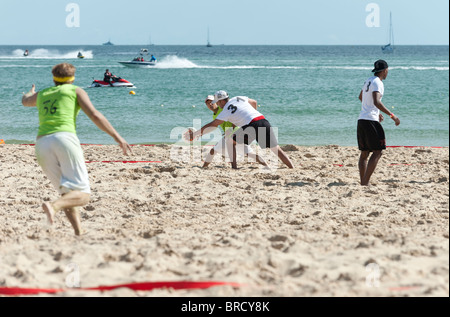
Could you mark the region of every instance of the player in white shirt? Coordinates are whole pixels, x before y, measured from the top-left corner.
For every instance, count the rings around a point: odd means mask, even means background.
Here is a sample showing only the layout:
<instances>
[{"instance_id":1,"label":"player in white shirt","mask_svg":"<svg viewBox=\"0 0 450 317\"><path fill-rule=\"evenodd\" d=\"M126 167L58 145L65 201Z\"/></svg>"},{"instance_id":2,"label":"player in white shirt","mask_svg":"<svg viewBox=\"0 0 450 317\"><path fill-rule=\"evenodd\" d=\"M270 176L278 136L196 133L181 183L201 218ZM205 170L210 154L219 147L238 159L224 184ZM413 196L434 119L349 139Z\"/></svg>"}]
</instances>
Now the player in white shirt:
<instances>
[{"instance_id":1,"label":"player in white shirt","mask_svg":"<svg viewBox=\"0 0 450 317\"><path fill-rule=\"evenodd\" d=\"M200 130L193 133L189 131L189 139L192 140L212 131L225 122L230 122L240 128L233 136L233 143L232 156L230 153L230 158L232 158L232 168L237 169L236 156L236 144L240 145L244 144L249 145L256 139L261 148L270 148L280 159L280 160L290 168L294 168L292 162L279 145L276 137L270 124L265 118L257 109L257 101L246 97L235 97L230 99L228 93L224 91L218 91L212 104L217 104L223 110L214 121L206 125Z\"/></svg>"},{"instance_id":2,"label":"player in white shirt","mask_svg":"<svg viewBox=\"0 0 450 317\"><path fill-rule=\"evenodd\" d=\"M231 122L226 122L219 126L223 131L223 137L210 151L205 159L204 163L203 168L207 168L211 163L216 153L221 154L225 157L233 148L233 141L232 136L236 127ZM247 156L260 164L264 166L268 166L264 159L257 154L253 152L252 148L248 145L244 145L244 146L239 154L243 156ZM215 98L211 95L206 98L205 103L209 110L210 110L214 113L213 120L216 119L223 110L215 104L213 106L212 102Z\"/></svg>"},{"instance_id":3,"label":"player in white shirt","mask_svg":"<svg viewBox=\"0 0 450 317\"><path fill-rule=\"evenodd\" d=\"M384 112L392 118L397 126L401 123L398 117L388 110L381 101L384 94L384 85L382 81L386 79L388 75L388 64L383 60L377 60L374 65L374 76L370 77L365 83L361 92L359 98L362 103L362 109L359 118L357 132L358 144L361 155L359 161L359 166L361 185L365 186L369 185L370 178L375 170L379 160L382 155L382 151L386 149L386 140L384 130L381 124L384 118L380 111ZM373 153L369 159L370 152Z\"/></svg>"}]
</instances>

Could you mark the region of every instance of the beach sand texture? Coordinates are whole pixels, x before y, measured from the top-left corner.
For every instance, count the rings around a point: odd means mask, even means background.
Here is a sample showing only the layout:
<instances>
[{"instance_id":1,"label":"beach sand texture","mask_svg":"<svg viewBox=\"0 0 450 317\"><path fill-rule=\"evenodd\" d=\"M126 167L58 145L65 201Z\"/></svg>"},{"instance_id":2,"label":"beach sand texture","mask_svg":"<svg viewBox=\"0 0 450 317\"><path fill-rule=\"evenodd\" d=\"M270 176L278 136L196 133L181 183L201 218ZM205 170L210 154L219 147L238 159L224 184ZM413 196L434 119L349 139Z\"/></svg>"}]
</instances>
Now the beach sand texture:
<instances>
[{"instance_id":1,"label":"beach sand texture","mask_svg":"<svg viewBox=\"0 0 450 317\"><path fill-rule=\"evenodd\" d=\"M63 213L57 214L55 226L49 227L41 207L43 201L54 200L58 195L36 162L33 145L0 145L0 287L65 288L70 266L78 266L82 287L156 281L221 281L241 283L241 287L222 286L203 290L183 290L161 289L150 292L136 292L123 288L107 293L73 290L50 296L277 296L286 297L313 296L449 296L449 148L390 148L386 150L372 178L372 187L359 186L358 162L359 152L355 147L328 146L324 147L284 147L297 168L293 171L283 167L269 174L254 163L241 163L238 171L217 160L206 170L200 168L201 163L172 162L170 145L134 146L134 156L124 158L118 146L83 145L86 161L159 161L163 163L88 163L92 192L92 200L82 211L82 225L89 233L77 238Z\"/></svg>"}]
</instances>

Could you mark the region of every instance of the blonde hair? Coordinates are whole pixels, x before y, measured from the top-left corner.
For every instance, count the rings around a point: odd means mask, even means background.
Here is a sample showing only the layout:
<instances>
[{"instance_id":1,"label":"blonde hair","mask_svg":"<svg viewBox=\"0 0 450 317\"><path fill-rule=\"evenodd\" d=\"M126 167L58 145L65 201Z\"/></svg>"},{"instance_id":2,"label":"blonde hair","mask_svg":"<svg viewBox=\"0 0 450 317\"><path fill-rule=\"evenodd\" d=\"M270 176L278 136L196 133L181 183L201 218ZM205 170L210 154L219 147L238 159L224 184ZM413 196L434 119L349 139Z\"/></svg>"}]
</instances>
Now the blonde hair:
<instances>
[{"instance_id":1,"label":"blonde hair","mask_svg":"<svg viewBox=\"0 0 450 317\"><path fill-rule=\"evenodd\" d=\"M54 76L54 81L58 83L66 83L73 82L76 70L76 67L71 64L67 63L60 63L62 64L55 65L52 70L53 78ZM61 81L60 81L61 79L65 79Z\"/></svg>"}]
</instances>

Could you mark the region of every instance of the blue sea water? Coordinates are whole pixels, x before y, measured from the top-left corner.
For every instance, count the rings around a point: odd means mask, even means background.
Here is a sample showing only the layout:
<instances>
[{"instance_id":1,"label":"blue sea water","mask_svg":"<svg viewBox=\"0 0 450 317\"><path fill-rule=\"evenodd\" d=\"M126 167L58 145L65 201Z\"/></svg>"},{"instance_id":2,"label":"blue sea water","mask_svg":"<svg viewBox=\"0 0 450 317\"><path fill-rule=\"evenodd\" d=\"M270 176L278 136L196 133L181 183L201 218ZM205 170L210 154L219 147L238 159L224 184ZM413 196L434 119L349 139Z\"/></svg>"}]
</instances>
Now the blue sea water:
<instances>
[{"instance_id":1,"label":"blue sea water","mask_svg":"<svg viewBox=\"0 0 450 317\"><path fill-rule=\"evenodd\" d=\"M384 55L379 46L215 46L211 48L203 46L0 46L0 138L9 143L34 143L38 125L37 109L22 107L21 94L28 91L34 82L39 90L53 85L51 67L62 62L69 62L77 66L76 85L86 89L95 107L101 111L129 143L173 143L179 140L170 133L177 127L192 127L194 119L200 119L204 125L212 120L212 114L203 104L206 96L218 90L227 90L232 96L245 95L257 100L261 111L278 131L280 143L309 146L326 145L356 146L356 125L361 106L358 97L364 82L370 76L374 61L381 58L390 64L390 72L385 84L384 104L400 118L401 124L398 128L388 117L383 124L389 145L449 146L449 46L398 46L394 54ZM78 134L82 143L113 144L113 140L94 125L82 112L78 120ZM135 84L136 95L130 95L128 88L88 88L94 79L102 79L106 68ZM124 67L117 62L131 60L142 48L146 48L158 58L158 65L150 69L133 69ZM82 51L86 57L83 61L76 58L78 51ZM22 57L25 49L30 50L30 56Z\"/></svg>"}]
</instances>

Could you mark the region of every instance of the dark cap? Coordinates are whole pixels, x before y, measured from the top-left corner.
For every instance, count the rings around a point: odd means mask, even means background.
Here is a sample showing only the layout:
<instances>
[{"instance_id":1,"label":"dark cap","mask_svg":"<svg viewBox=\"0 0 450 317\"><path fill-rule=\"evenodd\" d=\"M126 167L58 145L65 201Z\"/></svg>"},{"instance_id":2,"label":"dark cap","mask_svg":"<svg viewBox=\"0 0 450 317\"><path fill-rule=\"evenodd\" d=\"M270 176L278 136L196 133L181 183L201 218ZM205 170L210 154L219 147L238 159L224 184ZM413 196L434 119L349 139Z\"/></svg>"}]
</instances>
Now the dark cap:
<instances>
[{"instance_id":1,"label":"dark cap","mask_svg":"<svg viewBox=\"0 0 450 317\"><path fill-rule=\"evenodd\" d=\"M389 67L386 61L382 60L379 60L374 63L374 67L375 67L372 71L372 72L377 73L382 71L388 68Z\"/></svg>"}]
</instances>

